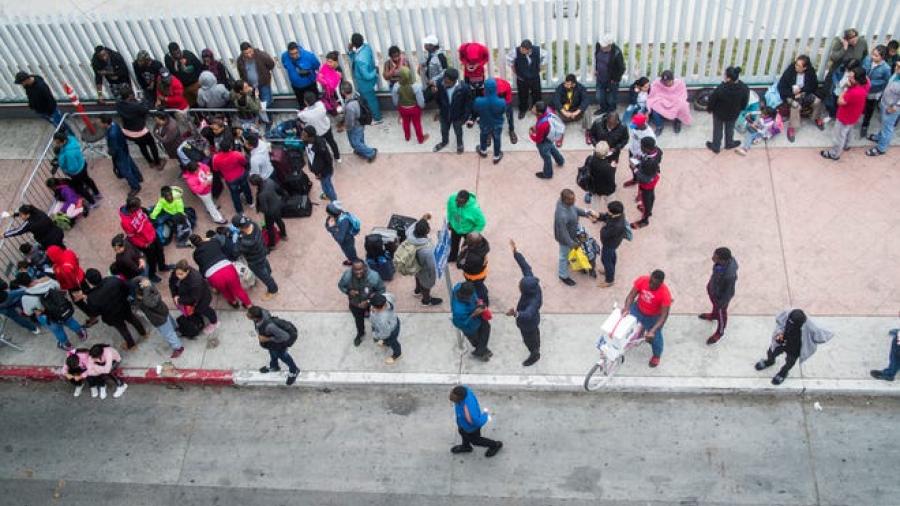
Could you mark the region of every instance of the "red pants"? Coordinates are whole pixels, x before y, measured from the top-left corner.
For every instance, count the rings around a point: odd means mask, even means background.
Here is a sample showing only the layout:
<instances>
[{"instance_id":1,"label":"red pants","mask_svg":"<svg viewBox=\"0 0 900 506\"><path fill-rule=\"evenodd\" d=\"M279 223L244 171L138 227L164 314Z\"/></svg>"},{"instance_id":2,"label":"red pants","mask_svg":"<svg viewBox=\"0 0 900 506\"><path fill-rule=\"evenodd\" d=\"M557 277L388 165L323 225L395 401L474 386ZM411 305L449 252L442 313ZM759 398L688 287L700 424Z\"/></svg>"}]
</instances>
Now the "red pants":
<instances>
[{"instance_id":1,"label":"red pants","mask_svg":"<svg viewBox=\"0 0 900 506\"><path fill-rule=\"evenodd\" d=\"M416 105L412 106L403 106L397 107L401 118L403 130L406 141L410 141L410 121L414 127L417 140L420 144L424 142L424 136L421 123L422 109Z\"/></svg>"},{"instance_id":2,"label":"red pants","mask_svg":"<svg viewBox=\"0 0 900 506\"><path fill-rule=\"evenodd\" d=\"M728 313L727 315L728 308L728 304L720 306L713 300L712 296L708 293L711 302L713 307L711 313L717 322L717 326L716 333L722 336L724 333L727 323Z\"/></svg>"},{"instance_id":3,"label":"red pants","mask_svg":"<svg viewBox=\"0 0 900 506\"><path fill-rule=\"evenodd\" d=\"M209 284L221 294L229 304L233 304L239 300L246 308L252 305L250 299L241 284L240 278L236 269L232 264L227 267L220 269L208 278Z\"/></svg>"}]
</instances>

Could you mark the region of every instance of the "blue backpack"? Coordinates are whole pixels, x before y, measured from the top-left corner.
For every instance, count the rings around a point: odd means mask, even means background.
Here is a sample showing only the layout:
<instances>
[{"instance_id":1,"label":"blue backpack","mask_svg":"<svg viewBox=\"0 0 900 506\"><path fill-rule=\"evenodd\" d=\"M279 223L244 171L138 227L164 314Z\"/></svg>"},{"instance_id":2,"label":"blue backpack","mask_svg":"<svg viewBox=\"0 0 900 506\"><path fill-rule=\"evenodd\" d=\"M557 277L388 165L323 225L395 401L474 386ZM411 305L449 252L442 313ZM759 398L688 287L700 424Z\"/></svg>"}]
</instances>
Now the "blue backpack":
<instances>
[{"instance_id":1,"label":"blue backpack","mask_svg":"<svg viewBox=\"0 0 900 506\"><path fill-rule=\"evenodd\" d=\"M351 235L356 236L361 230L361 222L359 218L355 215L349 211L345 211L340 216L339 220L349 219L351 223Z\"/></svg>"}]
</instances>

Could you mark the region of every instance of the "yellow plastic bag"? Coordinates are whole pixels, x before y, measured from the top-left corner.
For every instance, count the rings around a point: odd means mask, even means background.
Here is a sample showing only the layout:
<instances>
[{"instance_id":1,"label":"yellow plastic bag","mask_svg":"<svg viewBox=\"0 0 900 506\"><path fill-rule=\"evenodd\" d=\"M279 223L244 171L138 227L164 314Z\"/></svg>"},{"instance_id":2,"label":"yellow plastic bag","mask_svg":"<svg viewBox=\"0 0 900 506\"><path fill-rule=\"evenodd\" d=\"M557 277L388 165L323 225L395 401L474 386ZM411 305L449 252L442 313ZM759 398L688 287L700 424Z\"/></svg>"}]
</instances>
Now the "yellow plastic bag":
<instances>
[{"instance_id":1,"label":"yellow plastic bag","mask_svg":"<svg viewBox=\"0 0 900 506\"><path fill-rule=\"evenodd\" d=\"M568 260L570 269L574 271L588 271L592 268L590 262L587 256L581 247L576 247L569 251Z\"/></svg>"}]
</instances>

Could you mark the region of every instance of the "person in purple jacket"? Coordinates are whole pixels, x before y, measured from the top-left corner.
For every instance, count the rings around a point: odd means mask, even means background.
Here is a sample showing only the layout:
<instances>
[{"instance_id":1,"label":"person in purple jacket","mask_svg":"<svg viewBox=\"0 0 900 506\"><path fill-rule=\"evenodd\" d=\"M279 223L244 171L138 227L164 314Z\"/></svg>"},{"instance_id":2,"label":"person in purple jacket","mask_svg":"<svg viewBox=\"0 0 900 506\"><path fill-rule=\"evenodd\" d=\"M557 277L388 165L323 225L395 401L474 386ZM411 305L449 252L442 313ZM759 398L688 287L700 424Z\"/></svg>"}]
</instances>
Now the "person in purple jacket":
<instances>
[{"instance_id":1,"label":"person in purple jacket","mask_svg":"<svg viewBox=\"0 0 900 506\"><path fill-rule=\"evenodd\" d=\"M451 453L456 454L473 452L473 446L480 446L489 448L485 453L485 457L493 457L504 447L502 442L489 439L481 436L481 428L490 420L487 412L481 409L476 396L468 387L460 385L453 388L448 398L455 406L455 414L459 433L462 438L462 444L451 447Z\"/></svg>"},{"instance_id":2,"label":"person in purple jacket","mask_svg":"<svg viewBox=\"0 0 900 506\"><path fill-rule=\"evenodd\" d=\"M83 213L86 217L89 213L89 208L85 206L82 198L71 186L71 181L66 178L48 178L45 182L47 188L53 191L56 203L51 207L51 214L60 213L64 214L71 218L75 217Z\"/></svg>"}]
</instances>

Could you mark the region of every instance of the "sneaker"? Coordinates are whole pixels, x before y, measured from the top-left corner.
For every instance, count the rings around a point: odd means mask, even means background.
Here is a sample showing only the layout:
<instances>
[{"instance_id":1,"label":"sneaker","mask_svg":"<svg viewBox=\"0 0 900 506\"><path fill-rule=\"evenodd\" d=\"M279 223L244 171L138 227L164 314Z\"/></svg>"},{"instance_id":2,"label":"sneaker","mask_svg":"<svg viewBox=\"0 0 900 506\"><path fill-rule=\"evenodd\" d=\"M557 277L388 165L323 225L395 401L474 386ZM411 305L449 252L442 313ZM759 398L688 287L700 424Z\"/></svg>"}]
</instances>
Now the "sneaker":
<instances>
[{"instance_id":1,"label":"sneaker","mask_svg":"<svg viewBox=\"0 0 900 506\"><path fill-rule=\"evenodd\" d=\"M777 375L776 375L772 378L771 383L776 386L782 384L786 378L779 374Z\"/></svg>"},{"instance_id":2,"label":"sneaker","mask_svg":"<svg viewBox=\"0 0 900 506\"><path fill-rule=\"evenodd\" d=\"M480 157L485 158L488 156L488 152L486 150L482 150L480 146L478 147L476 147L476 151L479 155Z\"/></svg>"},{"instance_id":3,"label":"sneaker","mask_svg":"<svg viewBox=\"0 0 900 506\"><path fill-rule=\"evenodd\" d=\"M99 389L99 400L103 400L107 398L107 390L106 386L100 386Z\"/></svg>"},{"instance_id":4,"label":"sneaker","mask_svg":"<svg viewBox=\"0 0 900 506\"><path fill-rule=\"evenodd\" d=\"M269 292L267 292L261 297L264 298L262 299L267 301L270 300L275 297L275 293Z\"/></svg>"},{"instance_id":5,"label":"sneaker","mask_svg":"<svg viewBox=\"0 0 900 506\"><path fill-rule=\"evenodd\" d=\"M464 151L464 146L460 144L461 145L457 145L457 149L456 150L457 154L463 154L465 150Z\"/></svg>"},{"instance_id":6,"label":"sneaker","mask_svg":"<svg viewBox=\"0 0 900 506\"><path fill-rule=\"evenodd\" d=\"M179 349L174 350L170 356L171 359L175 359L179 357L183 354L184 350L184 347L177 348Z\"/></svg>"},{"instance_id":7,"label":"sneaker","mask_svg":"<svg viewBox=\"0 0 900 506\"><path fill-rule=\"evenodd\" d=\"M740 146L742 142L737 141L733 141L730 143L726 143L724 146L725 149L728 150L736 148Z\"/></svg>"},{"instance_id":8,"label":"sneaker","mask_svg":"<svg viewBox=\"0 0 900 506\"><path fill-rule=\"evenodd\" d=\"M545 175L543 172L536 172L535 175L537 178L542 179L550 179L553 177Z\"/></svg>"},{"instance_id":9,"label":"sneaker","mask_svg":"<svg viewBox=\"0 0 900 506\"><path fill-rule=\"evenodd\" d=\"M296 381L297 378L299 374L299 371L294 371L296 372L289 373L286 380L286 385L289 386L293 385Z\"/></svg>"},{"instance_id":10,"label":"sneaker","mask_svg":"<svg viewBox=\"0 0 900 506\"><path fill-rule=\"evenodd\" d=\"M792 143L795 142L795 136L796 132L794 128L793 127L789 127L786 134L788 141Z\"/></svg>"},{"instance_id":11,"label":"sneaker","mask_svg":"<svg viewBox=\"0 0 900 506\"><path fill-rule=\"evenodd\" d=\"M97 398L99 395L99 387L91 387L91 397L93 398Z\"/></svg>"},{"instance_id":12,"label":"sneaker","mask_svg":"<svg viewBox=\"0 0 900 506\"><path fill-rule=\"evenodd\" d=\"M385 346L384 340L373 339L374 343L380 347L385 347L386 345Z\"/></svg>"},{"instance_id":13,"label":"sneaker","mask_svg":"<svg viewBox=\"0 0 900 506\"><path fill-rule=\"evenodd\" d=\"M872 135L868 135L867 139L872 142L876 142L875 143L879 142L879 135L877 134L870 134Z\"/></svg>"},{"instance_id":14,"label":"sneaker","mask_svg":"<svg viewBox=\"0 0 900 506\"><path fill-rule=\"evenodd\" d=\"M339 158L334 158L334 161L338 163L339 164L343 163L342 162L342 158L338 157Z\"/></svg>"},{"instance_id":15,"label":"sneaker","mask_svg":"<svg viewBox=\"0 0 900 506\"><path fill-rule=\"evenodd\" d=\"M716 319L713 313L704 313L698 315L698 319L709 321L712 321Z\"/></svg>"},{"instance_id":16,"label":"sneaker","mask_svg":"<svg viewBox=\"0 0 900 506\"><path fill-rule=\"evenodd\" d=\"M660 362L660 358L661 357L653 355L655 356L652 356L649 362L649 367L654 368L658 366Z\"/></svg>"},{"instance_id":17,"label":"sneaker","mask_svg":"<svg viewBox=\"0 0 900 506\"><path fill-rule=\"evenodd\" d=\"M706 342L707 345L713 345L717 343L721 338L722 337L719 333L715 333L709 337Z\"/></svg>"},{"instance_id":18,"label":"sneaker","mask_svg":"<svg viewBox=\"0 0 900 506\"><path fill-rule=\"evenodd\" d=\"M537 362L540 358L540 354L538 353L534 353L536 354L531 354L526 360L522 362L522 366L527 367L532 365Z\"/></svg>"},{"instance_id":19,"label":"sneaker","mask_svg":"<svg viewBox=\"0 0 900 506\"><path fill-rule=\"evenodd\" d=\"M682 123L680 119L675 119L673 123L673 132L677 134L681 132Z\"/></svg>"},{"instance_id":20,"label":"sneaker","mask_svg":"<svg viewBox=\"0 0 900 506\"><path fill-rule=\"evenodd\" d=\"M423 300L422 303L423 306L434 306L439 305L444 301L440 298L435 297L431 297L427 302Z\"/></svg>"},{"instance_id":21,"label":"sneaker","mask_svg":"<svg viewBox=\"0 0 900 506\"><path fill-rule=\"evenodd\" d=\"M494 156L492 162L493 160L493 164L498 164L503 158L504 154L501 152L498 156Z\"/></svg>"},{"instance_id":22,"label":"sneaker","mask_svg":"<svg viewBox=\"0 0 900 506\"><path fill-rule=\"evenodd\" d=\"M269 373L280 372L280 367L275 367L273 368L266 366L259 368L259 372L264 374Z\"/></svg>"},{"instance_id":23,"label":"sneaker","mask_svg":"<svg viewBox=\"0 0 900 506\"><path fill-rule=\"evenodd\" d=\"M84 385L77 385L75 388L73 395L73 396L77 398L78 397L82 394L83 386Z\"/></svg>"},{"instance_id":24,"label":"sneaker","mask_svg":"<svg viewBox=\"0 0 900 506\"><path fill-rule=\"evenodd\" d=\"M660 136L663 132L663 126L656 126L658 127L654 127L654 134L656 137Z\"/></svg>"},{"instance_id":25,"label":"sneaker","mask_svg":"<svg viewBox=\"0 0 900 506\"><path fill-rule=\"evenodd\" d=\"M509 133L510 139L511 144L517 144L518 140L518 136L517 135L514 131L510 131Z\"/></svg>"},{"instance_id":26,"label":"sneaker","mask_svg":"<svg viewBox=\"0 0 900 506\"><path fill-rule=\"evenodd\" d=\"M761 371L773 365L773 363L768 363L765 359L761 359L754 366L757 371Z\"/></svg>"},{"instance_id":27,"label":"sneaker","mask_svg":"<svg viewBox=\"0 0 900 506\"><path fill-rule=\"evenodd\" d=\"M89 328L96 324L99 320L98 317L92 317L88 319L81 325L85 328Z\"/></svg>"},{"instance_id":28,"label":"sneaker","mask_svg":"<svg viewBox=\"0 0 900 506\"><path fill-rule=\"evenodd\" d=\"M122 385L117 387L113 394L113 398L119 398L124 394L128 387L127 383L122 383Z\"/></svg>"},{"instance_id":29,"label":"sneaker","mask_svg":"<svg viewBox=\"0 0 900 506\"><path fill-rule=\"evenodd\" d=\"M707 141L705 144L707 148L711 151L716 154L719 154L720 150L720 149L715 147L715 146L711 141ZM676 132L677 134L677 129Z\"/></svg>"},{"instance_id":30,"label":"sneaker","mask_svg":"<svg viewBox=\"0 0 900 506\"><path fill-rule=\"evenodd\" d=\"M32 334L36 335L40 335L41 333L40 328L36 327L34 329L30 331Z\"/></svg>"},{"instance_id":31,"label":"sneaker","mask_svg":"<svg viewBox=\"0 0 900 506\"><path fill-rule=\"evenodd\" d=\"M888 376L884 374L882 370L870 370L870 374L874 379L888 381L894 381L894 376Z\"/></svg>"},{"instance_id":32,"label":"sneaker","mask_svg":"<svg viewBox=\"0 0 900 506\"><path fill-rule=\"evenodd\" d=\"M615 284L616 283L612 282L600 281L597 286L601 288L609 288L615 285Z\"/></svg>"},{"instance_id":33,"label":"sneaker","mask_svg":"<svg viewBox=\"0 0 900 506\"><path fill-rule=\"evenodd\" d=\"M577 285L575 281L568 277L559 277L560 281L561 281L568 286L572 286Z\"/></svg>"},{"instance_id":34,"label":"sneaker","mask_svg":"<svg viewBox=\"0 0 900 506\"><path fill-rule=\"evenodd\" d=\"M885 154L885 152L880 151L877 147L873 147L868 150L864 152L868 156L880 156Z\"/></svg>"},{"instance_id":35,"label":"sneaker","mask_svg":"<svg viewBox=\"0 0 900 506\"><path fill-rule=\"evenodd\" d=\"M355 347L359 347L360 346L362 342L363 334L359 334L355 337L353 342Z\"/></svg>"},{"instance_id":36,"label":"sneaker","mask_svg":"<svg viewBox=\"0 0 900 506\"><path fill-rule=\"evenodd\" d=\"M74 349L74 346L69 341L65 341L67 342L61 343L57 342L57 347L62 350L67 351Z\"/></svg>"},{"instance_id":37,"label":"sneaker","mask_svg":"<svg viewBox=\"0 0 900 506\"><path fill-rule=\"evenodd\" d=\"M206 334L211 334L216 331L218 327L218 323L211 323L203 328L203 332Z\"/></svg>"},{"instance_id":38,"label":"sneaker","mask_svg":"<svg viewBox=\"0 0 900 506\"><path fill-rule=\"evenodd\" d=\"M623 187L629 187L633 186L637 184L637 181L634 179L624 182L623 185Z\"/></svg>"},{"instance_id":39,"label":"sneaker","mask_svg":"<svg viewBox=\"0 0 900 506\"><path fill-rule=\"evenodd\" d=\"M374 162L377 156L378 152L377 148L373 148L373 153L372 157L367 160L368 163L370 163Z\"/></svg>"},{"instance_id":40,"label":"sneaker","mask_svg":"<svg viewBox=\"0 0 900 506\"><path fill-rule=\"evenodd\" d=\"M383 124L384 122L383 118L378 120L373 120L372 123L373 126L377 126Z\"/></svg>"},{"instance_id":41,"label":"sneaker","mask_svg":"<svg viewBox=\"0 0 900 506\"><path fill-rule=\"evenodd\" d=\"M586 204L590 204L592 200L592 195L590 192L586 192L584 197L584 201Z\"/></svg>"},{"instance_id":42,"label":"sneaker","mask_svg":"<svg viewBox=\"0 0 900 506\"><path fill-rule=\"evenodd\" d=\"M445 148L447 145L447 143L441 142L434 146L433 151L434 152L438 152Z\"/></svg>"},{"instance_id":43,"label":"sneaker","mask_svg":"<svg viewBox=\"0 0 900 506\"><path fill-rule=\"evenodd\" d=\"M748 150L742 147L738 147L735 152L739 155L741 156L745 156L748 154Z\"/></svg>"},{"instance_id":44,"label":"sneaker","mask_svg":"<svg viewBox=\"0 0 900 506\"><path fill-rule=\"evenodd\" d=\"M419 142L419 144L423 144L430 139L430 134L426 133L423 136L422 141Z\"/></svg>"},{"instance_id":45,"label":"sneaker","mask_svg":"<svg viewBox=\"0 0 900 506\"><path fill-rule=\"evenodd\" d=\"M485 456L485 457L489 458L494 456L502 449L503 445L503 443L498 441L496 446L491 448L486 451Z\"/></svg>"},{"instance_id":46,"label":"sneaker","mask_svg":"<svg viewBox=\"0 0 900 506\"><path fill-rule=\"evenodd\" d=\"M640 221L634 222L630 224L633 229L638 229L643 228L649 225L650 224L646 221L641 220L643 221Z\"/></svg>"},{"instance_id":47,"label":"sneaker","mask_svg":"<svg viewBox=\"0 0 900 506\"><path fill-rule=\"evenodd\" d=\"M319 199L322 200L329 200L328 196L323 192L324 193L320 193Z\"/></svg>"},{"instance_id":48,"label":"sneaker","mask_svg":"<svg viewBox=\"0 0 900 506\"><path fill-rule=\"evenodd\" d=\"M384 363L387 365L393 365L398 361L400 357L394 357L390 356L385 358Z\"/></svg>"},{"instance_id":49,"label":"sneaker","mask_svg":"<svg viewBox=\"0 0 900 506\"><path fill-rule=\"evenodd\" d=\"M472 452L473 450L474 449L470 446L464 445L457 445L451 448L451 453L455 454L468 453Z\"/></svg>"}]
</instances>

